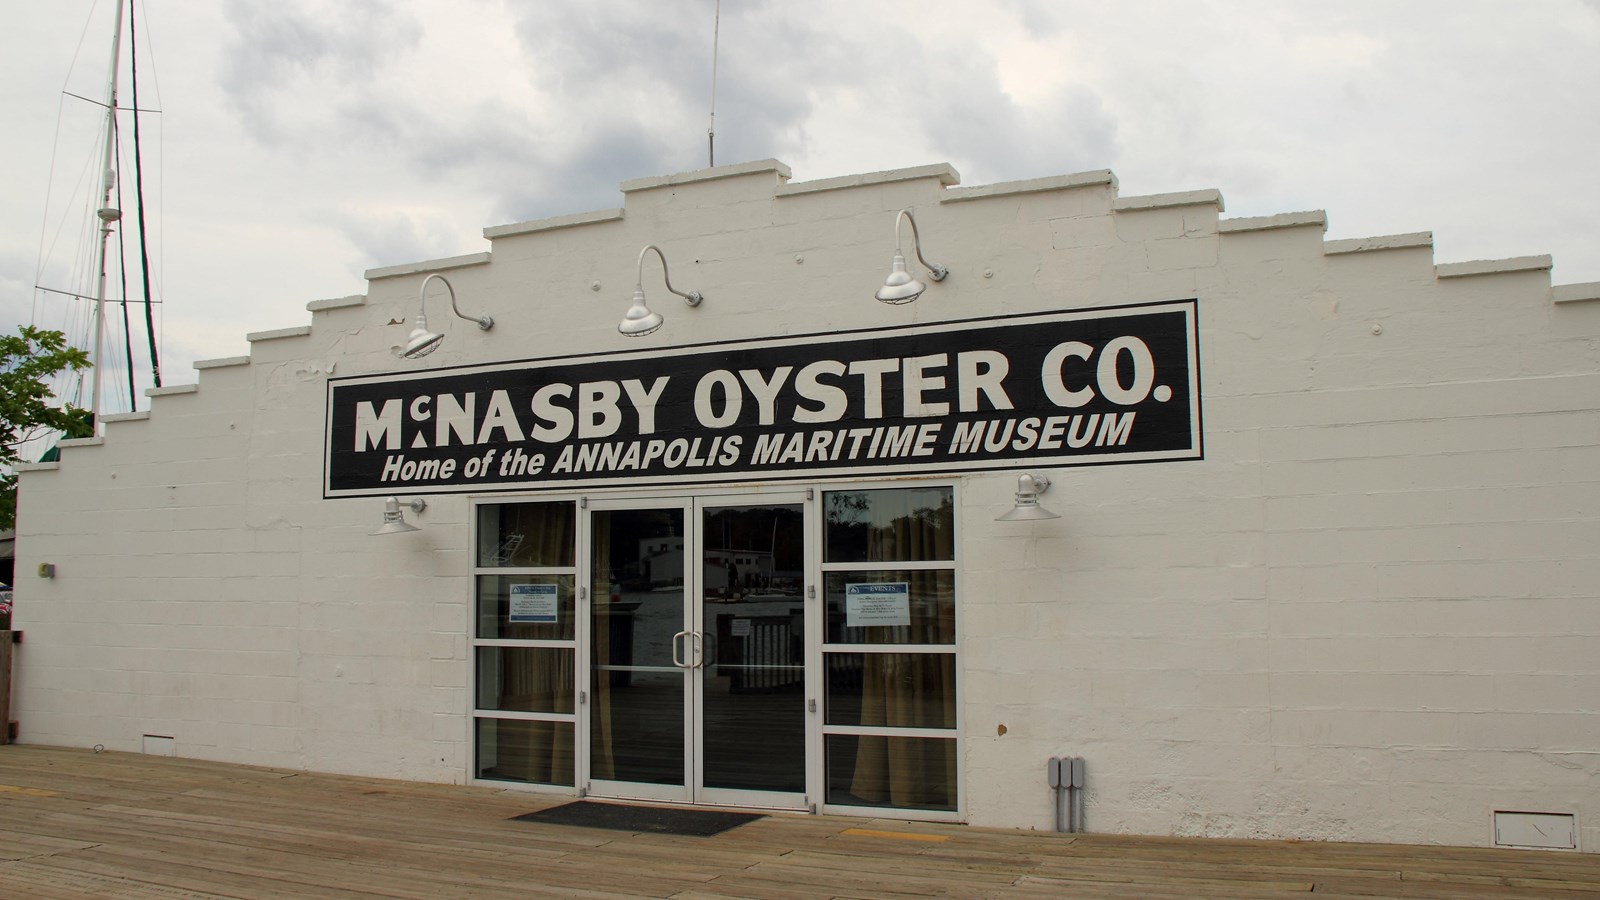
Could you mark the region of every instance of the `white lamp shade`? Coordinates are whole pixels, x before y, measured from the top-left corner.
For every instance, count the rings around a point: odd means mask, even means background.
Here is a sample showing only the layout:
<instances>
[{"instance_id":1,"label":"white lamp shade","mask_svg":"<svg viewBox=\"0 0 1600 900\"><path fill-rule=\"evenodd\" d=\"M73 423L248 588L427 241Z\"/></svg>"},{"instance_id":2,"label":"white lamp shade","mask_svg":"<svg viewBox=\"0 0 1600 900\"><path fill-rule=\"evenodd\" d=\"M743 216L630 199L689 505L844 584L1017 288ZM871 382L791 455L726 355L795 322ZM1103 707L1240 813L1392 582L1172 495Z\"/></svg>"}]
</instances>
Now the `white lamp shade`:
<instances>
[{"instance_id":1,"label":"white lamp shade","mask_svg":"<svg viewBox=\"0 0 1600 900\"><path fill-rule=\"evenodd\" d=\"M410 334L406 344L401 352L401 356L408 359L419 359L433 352L443 340L443 335L428 330L425 315L418 315L417 326Z\"/></svg>"},{"instance_id":2,"label":"white lamp shade","mask_svg":"<svg viewBox=\"0 0 1600 900\"><path fill-rule=\"evenodd\" d=\"M632 303L618 327L619 332L624 335L637 337L651 334L660 328L664 321L663 316L646 308L643 290L636 290Z\"/></svg>"},{"instance_id":3,"label":"white lamp shade","mask_svg":"<svg viewBox=\"0 0 1600 900\"><path fill-rule=\"evenodd\" d=\"M892 271L887 277L883 286L875 294L876 299L887 304L898 305L913 301L926 290L926 285L909 274L904 256L898 253L894 257Z\"/></svg>"}]
</instances>

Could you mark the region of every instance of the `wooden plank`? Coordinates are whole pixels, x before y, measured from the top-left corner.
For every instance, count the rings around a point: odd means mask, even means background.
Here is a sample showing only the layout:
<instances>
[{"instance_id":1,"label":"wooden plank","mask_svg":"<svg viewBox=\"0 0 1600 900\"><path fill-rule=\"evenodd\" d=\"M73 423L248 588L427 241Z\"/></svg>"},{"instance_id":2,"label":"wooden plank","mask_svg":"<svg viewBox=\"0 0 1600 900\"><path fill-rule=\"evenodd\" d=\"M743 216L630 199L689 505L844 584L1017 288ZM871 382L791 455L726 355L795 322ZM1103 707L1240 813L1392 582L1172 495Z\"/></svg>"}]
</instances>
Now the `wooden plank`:
<instances>
[{"instance_id":1,"label":"wooden plank","mask_svg":"<svg viewBox=\"0 0 1600 900\"><path fill-rule=\"evenodd\" d=\"M1194 884L1179 886L1125 883L1080 883L1068 886L1052 880L1025 879L1018 887L1005 893L1006 898L1035 898L1039 900L1058 900L1063 897L1091 897L1097 900L1110 900L1124 898L1128 900L1195 900L1199 898L1216 898L1220 900L1248 900L1293 897L1300 892L1286 893L1280 890L1227 884L1212 886ZM1372 896L1362 900L1375 900Z\"/></svg>"},{"instance_id":2,"label":"wooden plank","mask_svg":"<svg viewBox=\"0 0 1600 900\"><path fill-rule=\"evenodd\" d=\"M217 894L184 890L170 886L141 884L115 874L101 874L21 862L0 866L0 896L33 900L82 900L87 897L138 900L157 898L164 900L215 900Z\"/></svg>"},{"instance_id":3,"label":"wooden plank","mask_svg":"<svg viewBox=\"0 0 1600 900\"><path fill-rule=\"evenodd\" d=\"M83 849L93 846L94 842L59 838L16 832L8 829L4 841L0 845L0 861L16 861L73 850Z\"/></svg>"},{"instance_id":4,"label":"wooden plank","mask_svg":"<svg viewBox=\"0 0 1600 900\"><path fill-rule=\"evenodd\" d=\"M843 836L854 837L864 837L886 839L941 843L949 840L949 836L914 832L890 831L860 828L848 828L839 833Z\"/></svg>"},{"instance_id":5,"label":"wooden plank","mask_svg":"<svg viewBox=\"0 0 1600 900\"><path fill-rule=\"evenodd\" d=\"M864 874L911 880L927 879L953 882L968 886L989 888L1014 884L1020 875L1014 870L995 869L987 870L957 865L943 865L936 861L915 862L904 860L885 860L867 857L826 854L809 851L796 851L767 866L800 867L834 872Z\"/></svg>"},{"instance_id":6,"label":"wooden plank","mask_svg":"<svg viewBox=\"0 0 1600 900\"><path fill-rule=\"evenodd\" d=\"M1087 883L1104 884L1135 884L1168 889L1196 889L1207 888L1235 890L1258 890L1275 894L1311 892L1316 885L1311 881L1272 881L1247 878L1210 877L1169 873L1092 870L1087 869L1047 876L1037 874L1028 876L1028 880L1035 883L1057 883L1064 894L1073 892L1070 886Z\"/></svg>"},{"instance_id":7,"label":"wooden plank","mask_svg":"<svg viewBox=\"0 0 1600 900\"><path fill-rule=\"evenodd\" d=\"M1580 892L1600 894L1600 877L1576 880L1559 878L1521 876L1506 874L1486 874L1456 871L1446 872L1414 871L1402 871L1402 880L1408 882L1423 882L1444 883L1460 886L1465 885L1514 888L1527 888L1545 891L1554 896L1561 892Z\"/></svg>"},{"instance_id":8,"label":"wooden plank","mask_svg":"<svg viewBox=\"0 0 1600 900\"><path fill-rule=\"evenodd\" d=\"M726 875L711 883L713 887L744 896L764 897L775 891L805 886L813 897L892 898L900 897L976 896L971 886L922 880L910 880L876 877L869 873L852 873L798 866L769 866L764 864L751 870Z\"/></svg>"},{"instance_id":9,"label":"wooden plank","mask_svg":"<svg viewBox=\"0 0 1600 900\"><path fill-rule=\"evenodd\" d=\"M14 794L26 796L45 797L61 796L59 791L52 791L35 788L27 788L14 785L10 785L0 784L0 794Z\"/></svg>"}]
</instances>

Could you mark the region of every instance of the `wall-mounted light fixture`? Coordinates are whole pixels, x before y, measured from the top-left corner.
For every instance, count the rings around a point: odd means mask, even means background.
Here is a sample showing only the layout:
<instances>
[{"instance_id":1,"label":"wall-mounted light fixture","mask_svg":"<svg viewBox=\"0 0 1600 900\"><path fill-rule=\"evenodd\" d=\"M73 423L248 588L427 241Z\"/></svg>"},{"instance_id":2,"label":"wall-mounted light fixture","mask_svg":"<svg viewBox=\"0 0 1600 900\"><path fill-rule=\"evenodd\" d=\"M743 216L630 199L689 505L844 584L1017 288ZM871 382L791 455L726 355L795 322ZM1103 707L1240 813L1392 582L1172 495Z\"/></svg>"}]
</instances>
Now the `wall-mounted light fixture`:
<instances>
[{"instance_id":1,"label":"wall-mounted light fixture","mask_svg":"<svg viewBox=\"0 0 1600 900\"><path fill-rule=\"evenodd\" d=\"M654 251L662 263L664 283L669 291L685 299L689 307L696 307L704 300L703 295L697 291L682 292L672 287L666 261L662 252L656 245L650 244L642 249L639 256L635 291L631 305L618 327L619 333L632 337L645 336L658 330L664 322L663 316L648 309L642 287L642 271L646 253Z\"/></svg>"},{"instance_id":2,"label":"wall-mounted light fixture","mask_svg":"<svg viewBox=\"0 0 1600 900\"><path fill-rule=\"evenodd\" d=\"M421 530L406 522L401 507L398 497L386 497L382 525L370 535L381 535L411 532ZM406 504L414 513L419 514L428 507L426 501L421 498L416 498Z\"/></svg>"},{"instance_id":3,"label":"wall-mounted light fixture","mask_svg":"<svg viewBox=\"0 0 1600 900\"><path fill-rule=\"evenodd\" d=\"M434 273L427 276L423 282L419 291L419 313L416 324L400 354L405 359L419 359L433 352L444 339L443 335L428 330L425 312L425 299L428 286L435 278L444 284L449 294L452 309L457 316L463 319L476 322L480 329L486 331L491 329L494 324L493 319L487 315L474 317L462 313L458 307L452 285L444 276Z\"/></svg>"},{"instance_id":4,"label":"wall-mounted light fixture","mask_svg":"<svg viewBox=\"0 0 1600 900\"><path fill-rule=\"evenodd\" d=\"M943 266L929 263L922 255L920 248L920 239L915 221L909 208L899 211L895 225L896 248L892 269L883 286L876 293L876 299L884 303L896 305L913 301L926 290L926 284L910 275L902 251L900 223L905 221L910 223L913 236L913 247L917 258L929 271L929 278L936 282L944 280L950 272Z\"/></svg>"},{"instance_id":5,"label":"wall-mounted light fixture","mask_svg":"<svg viewBox=\"0 0 1600 900\"><path fill-rule=\"evenodd\" d=\"M997 517L995 521L1015 521L1042 520L1060 518L1059 515L1039 505L1039 495L1048 490L1051 483L1050 479L1042 473L1024 473L1018 477L1018 481L1014 508Z\"/></svg>"}]
</instances>

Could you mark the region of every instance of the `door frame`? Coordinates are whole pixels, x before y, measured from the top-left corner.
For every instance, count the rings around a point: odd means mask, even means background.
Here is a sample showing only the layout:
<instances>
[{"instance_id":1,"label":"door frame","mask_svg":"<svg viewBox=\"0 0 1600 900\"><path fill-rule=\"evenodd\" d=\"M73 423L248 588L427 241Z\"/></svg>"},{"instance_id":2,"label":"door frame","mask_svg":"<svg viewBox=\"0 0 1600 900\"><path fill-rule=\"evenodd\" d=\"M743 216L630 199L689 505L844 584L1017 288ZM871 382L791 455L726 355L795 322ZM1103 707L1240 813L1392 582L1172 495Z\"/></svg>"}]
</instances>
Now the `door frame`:
<instances>
[{"instance_id":1,"label":"door frame","mask_svg":"<svg viewBox=\"0 0 1600 900\"><path fill-rule=\"evenodd\" d=\"M577 557L579 595L577 605L580 700L577 716L575 774L580 796L743 808L814 811L820 803L823 772L821 715L823 618L816 575L819 570L821 526L817 518L817 491L813 488L743 490L726 487L678 492L611 493L580 498ZM801 794L705 787L704 783L706 650L703 569L705 547L704 511L711 507L799 505L802 510L803 549L804 669L803 702L805 706L803 745L806 790ZM684 514L684 552L683 626L698 639L685 641L685 657L696 662L684 671L684 784L680 786L594 779L592 758L593 698L589 694L593 652L594 576L594 539L591 516L596 510L681 509Z\"/></svg>"},{"instance_id":2,"label":"door frame","mask_svg":"<svg viewBox=\"0 0 1600 900\"><path fill-rule=\"evenodd\" d=\"M576 616L577 633L577 679L581 702L577 719L575 773L580 794L612 798L689 804L693 797L692 779L696 763L691 754L694 748L691 697L694 681L693 670L679 667L682 724L681 745L685 753L681 784L657 784L593 779L592 772L592 716L596 700L592 691L594 628L594 562L593 513L605 510L680 510L684 521L684 578L680 601L680 621L687 623L693 584L688 563L693 505L688 497L659 496L649 497L607 496L603 498L584 498L579 501L577 535L578 599ZM677 658L676 637L670 652Z\"/></svg>"}]
</instances>

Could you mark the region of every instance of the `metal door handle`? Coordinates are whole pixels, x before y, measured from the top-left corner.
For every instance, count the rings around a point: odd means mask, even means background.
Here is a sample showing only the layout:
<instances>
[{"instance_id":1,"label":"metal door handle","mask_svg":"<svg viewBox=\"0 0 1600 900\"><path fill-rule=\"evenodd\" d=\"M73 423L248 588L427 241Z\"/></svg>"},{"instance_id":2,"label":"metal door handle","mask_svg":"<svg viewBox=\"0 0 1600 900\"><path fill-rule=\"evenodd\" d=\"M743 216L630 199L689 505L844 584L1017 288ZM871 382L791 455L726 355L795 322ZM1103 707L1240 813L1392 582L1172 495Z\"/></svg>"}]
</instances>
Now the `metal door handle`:
<instances>
[{"instance_id":1,"label":"metal door handle","mask_svg":"<svg viewBox=\"0 0 1600 900\"><path fill-rule=\"evenodd\" d=\"M684 637L690 633L687 631L681 631L672 635L671 644L672 659L675 666L681 668L688 668L681 658L679 651L679 639Z\"/></svg>"},{"instance_id":2,"label":"metal door handle","mask_svg":"<svg viewBox=\"0 0 1600 900\"><path fill-rule=\"evenodd\" d=\"M695 659L694 664L689 668L699 668L703 667L704 659L703 633L697 632L689 632L695 643Z\"/></svg>"}]
</instances>

